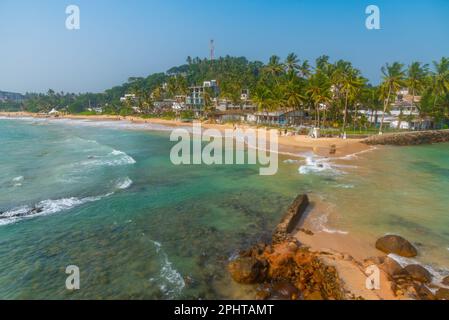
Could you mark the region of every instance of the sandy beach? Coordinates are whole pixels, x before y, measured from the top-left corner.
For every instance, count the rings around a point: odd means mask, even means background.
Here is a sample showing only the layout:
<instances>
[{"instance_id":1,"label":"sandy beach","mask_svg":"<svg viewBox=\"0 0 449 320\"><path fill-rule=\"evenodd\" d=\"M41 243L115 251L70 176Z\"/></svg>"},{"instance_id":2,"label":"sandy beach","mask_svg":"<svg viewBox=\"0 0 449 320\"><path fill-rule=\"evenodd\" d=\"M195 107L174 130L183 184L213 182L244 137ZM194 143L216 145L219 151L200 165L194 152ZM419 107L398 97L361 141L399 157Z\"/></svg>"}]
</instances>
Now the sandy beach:
<instances>
[{"instance_id":1,"label":"sandy beach","mask_svg":"<svg viewBox=\"0 0 449 320\"><path fill-rule=\"evenodd\" d=\"M358 153L372 148L362 143L360 139L321 138L315 139L304 135L288 136L278 136L279 148L280 153L293 155L304 152L311 151L316 155L328 157L343 157L349 155ZM162 125L168 127L192 126L192 124L176 120L167 120L155 118L151 118L147 119L135 116L97 115L90 116L80 115L61 115L57 117L50 117L43 115L25 112L0 112L0 116L13 118L18 117L48 118L53 120L62 119L101 121L126 121L141 124L145 123ZM204 122L201 124L204 129L216 129L222 132L227 129L234 129L233 124L215 124ZM250 128L256 128L256 127L244 124L242 125L236 125L236 128L244 130ZM335 148L335 153L329 153L333 145ZM257 127L258 130L267 130L262 127Z\"/></svg>"}]
</instances>

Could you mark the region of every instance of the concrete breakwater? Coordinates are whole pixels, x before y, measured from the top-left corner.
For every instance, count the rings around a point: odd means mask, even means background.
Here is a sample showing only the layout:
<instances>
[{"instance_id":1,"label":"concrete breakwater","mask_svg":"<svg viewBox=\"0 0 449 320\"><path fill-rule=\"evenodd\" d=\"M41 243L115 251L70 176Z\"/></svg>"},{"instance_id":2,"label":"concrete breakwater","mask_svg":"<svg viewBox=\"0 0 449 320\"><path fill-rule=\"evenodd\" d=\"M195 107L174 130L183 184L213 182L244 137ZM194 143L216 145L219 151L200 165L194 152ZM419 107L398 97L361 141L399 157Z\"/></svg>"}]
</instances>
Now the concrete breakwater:
<instances>
[{"instance_id":1,"label":"concrete breakwater","mask_svg":"<svg viewBox=\"0 0 449 320\"><path fill-rule=\"evenodd\" d=\"M449 142L449 130L435 130L433 131L423 131L411 132L395 133L380 135L372 136L364 140L363 139L363 143L370 145L393 145L402 146L413 145L428 144L444 142Z\"/></svg>"},{"instance_id":2,"label":"concrete breakwater","mask_svg":"<svg viewBox=\"0 0 449 320\"><path fill-rule=\"evenodd\" d=\"M272 243L281 243L285 241L289 240L290 233L295 229L299 222L309 205L309 197L305 194L297 196L297 197L288 209L284 215L281 221L277 226L273 234L272 239Z\"/></svg>"}]
</instances>

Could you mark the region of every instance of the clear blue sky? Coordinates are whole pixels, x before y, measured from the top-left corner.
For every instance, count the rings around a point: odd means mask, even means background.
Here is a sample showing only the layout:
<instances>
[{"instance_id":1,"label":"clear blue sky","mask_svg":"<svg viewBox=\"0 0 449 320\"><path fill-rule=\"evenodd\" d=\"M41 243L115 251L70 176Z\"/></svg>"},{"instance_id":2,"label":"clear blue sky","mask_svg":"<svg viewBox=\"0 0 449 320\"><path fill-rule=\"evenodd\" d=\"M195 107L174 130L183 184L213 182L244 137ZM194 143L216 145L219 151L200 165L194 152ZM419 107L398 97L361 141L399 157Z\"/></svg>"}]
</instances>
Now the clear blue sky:
<instances>
[{"instance_id":1,"label":"clear blue sky","mask_svg":"<svg viewBox=\"0 0 449 320\"><path fill-rule=\"evenodd\" d=\"M397 60L406 63L416 60L430 62L443 56L449 56L449 1L445 0L333 0L154 0L0 0L0 90L21 92L32 91L43 92L49 88L73 92L97 92L122 83L130 76L146 76L150 73L164 71L173 66L183 64L188 55L204 57L208 56L208 43L211 38L215 39L217 56L225 55L244 56L252 60L266 61L270 55L277 54L283 58L290 52L296 52L300 58L312 60L322 54L328 54L333 61L340 58L350 60L374 83L379 81L381 64ZM65 28L65 7L71 4L79 5L81 13L81 30L71 32ZM365 28L365 8L371 4L379 5L381 12L381 30L371 31Z\"/></svg>"}]
</instances>

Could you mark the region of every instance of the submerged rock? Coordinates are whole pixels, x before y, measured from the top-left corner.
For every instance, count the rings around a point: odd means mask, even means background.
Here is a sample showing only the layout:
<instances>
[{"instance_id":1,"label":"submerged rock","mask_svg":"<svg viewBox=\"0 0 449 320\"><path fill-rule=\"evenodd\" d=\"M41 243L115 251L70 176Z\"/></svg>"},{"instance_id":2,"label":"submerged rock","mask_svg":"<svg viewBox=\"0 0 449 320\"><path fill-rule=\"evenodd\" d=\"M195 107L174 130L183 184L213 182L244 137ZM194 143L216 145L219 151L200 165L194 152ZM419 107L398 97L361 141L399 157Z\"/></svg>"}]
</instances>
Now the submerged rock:
<instances>
[{"instance_id":1,"label":"submerged rock","mask_svg":"<svg viewBox=\"0 0 449 320\"><path fill-rule=\"evenodd\" d=\"M383 252L388 254L393 253L405 257L413 257L417 256L417 249L408 241L402 237L397 235L387 235L379 239L378 239L375 245L377 249Z\"/></svg>"},{"instance_id":2,"label":"submerged rock","mask_svg":"<svg viewBox=\"0 0 449 320\"><path fill-rule=\"evenodd\" d=\"M430 283L432 280L432 276L430 272L422 266L417 264L412 264L414 265L409 265L404 268L407 272L414 280L424 283Z\"/></svg>"},{"instance_id":3,"label":"submerged rock","mask_svg":"<svg viewBox=\"0 0 449 320\"><path fill-rule=\"evenodd\" d=\"M282 282L277 282L273 284L264 284L258 289L256 297L260 300L302 300L303 298L301 292L291 283L287 281L280 281Z\"/></svg>"}]
</instances>

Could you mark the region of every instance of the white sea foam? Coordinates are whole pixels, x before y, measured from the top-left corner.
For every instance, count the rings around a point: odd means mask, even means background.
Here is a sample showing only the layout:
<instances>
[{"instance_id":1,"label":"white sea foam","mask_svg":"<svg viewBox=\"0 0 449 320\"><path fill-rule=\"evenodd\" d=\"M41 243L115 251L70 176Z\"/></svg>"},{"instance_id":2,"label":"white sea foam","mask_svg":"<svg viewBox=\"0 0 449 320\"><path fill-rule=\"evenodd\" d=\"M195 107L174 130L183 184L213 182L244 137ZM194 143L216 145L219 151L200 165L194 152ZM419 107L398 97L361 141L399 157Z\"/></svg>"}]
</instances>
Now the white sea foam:
<instances>
[{"instance_id":1,"label":"white sea foam","mask_svg":"<svg viewBox=\"0 0 449 320\"><path fill-rule=\"evenodd\" d=\"M377 149L376 147L371 147L368 149L360 151L350 154L340 157L335 158L335 159L342 160L351 160L356 159L362 154L367 153L373 151Z\"/></svg>"},{"instance_id":2,"label":"white sea foam","mask_svg":"<svg viewBox=\"0 0 449 320\"><path fill-rule=\"evenodd\" d=\"M338 184L334 186L337 188L346 189L353 189L355 186L352 184Z\"/></svg>"},{"instance_id":3,"label":"white sea foam","mask_svg":"<svg viewBox=\"0 0 449 320\"><path fill-rule=\"evenodd\" d=\"M132 185L133 181L130 178L126 177L126 178L118 180L116 184L116 188L119 189L123 190L128 188Z\"/></svg>"},{"instance_id":4,"label":"white sea foam","mask_svg":"<svg viewBox=\"0 0 449 320\"><path fill-rule=\"evenodd\" d=\"M185 286L185 282L181 274L174 268L172 264L169 260L167 254L163 251L162 246L158 241L152 241L156 249L156 252L160 255L161 261L161 267L159 281L159 287L164 294L169 298L174 298L178 297L181 293ZM154 281L156 279L149 279Z\"/></svg>"},{"instance_id":5,"label":"white sea foam","mask_svg":"<svg viewBox=\"0 0 449 320\"><path fill-rule=\"evenodd\" d=\"M24 178L23 176L19 176L17 177L16 177L12 179L13 185L13 187L21 187L22 185L23 180L24 182Z\"/></svg>"},{"instance_id":6,"label":"white sea foam","mask_svg":"<svg viewBox=\"0 0 449 320\"><path fill-rule=\"evenodd\" d=\"M87 166L114 166L129 165L137 163L133 158L124 152L119 150L114 150L105 156L101 156L93 157L90 159L82 162L82 165Z\"/></svg>"},{"instance_id":7,"label":"white sea foam","mask_svg":"<svg viewBox=\"0 0 449 320\"><path fill-rule=\"evenodd\" d=\"M305 164L300 166L298 170L300 174L304 175L311 174L317 174L336 175L343 174L340 170L336 169L337 165L332 164L329 158L319 157L312 153L305 153L301 155L305 158Z\"/></svg>"},{"instance_id":8,"label":"white sea foam","mask_svg":"<svg viewBox=\"0 0 449 320\"><path fill-rule=\"evenodd\" d=\"M322 214L312 220L312 222L317 230L327 233L334 234L338 234L345 235L349 234L349 232L336 229L330 228L327 226L329 214Z\"/></svg>"},{"instance_id":9,"label":"white sea foam","mask_svg":"<svg viewBox=\"0 0 449 320\"><path fill-rule=\"evenodd\" d=\"M41 216L44 216L68 210L86 203L94 202L109 196L114 193L109 193L104 195L83 198L79 198L73 197L54 200L44 200L38 203L32 207L28 206L21 206L0 214L0 225L6 225L20 221L20 220L33 218Z\"/></svg>"},{"instance_id":10,"label":"white sea foam","mask_svg":"<svg viewBox=\"0 0 449 320\"><path fill-rule=\"evenodd\" d=\"M334 175L338 175L346 173L340 169L354 169L358 166L335 163L336 160L351 160L356 158L360 155L364 153L370 152L376 149L375 147L372 148L344 156L340 157L323 157L316 155L311 152L307 152L300 155L305 158L305 164L299 167L298 172L304 175L311 174Z\"/></svg>"},{"instance_id":11,"label":"white sea foam","mask_svg":"<svg viewBox=\"0 0 449 320\"><path fill-rule=\"evenodd\" d=\"M301 162L299 161L301 160L288 159L283 161L283 162L287 164L293 164Z\"/></svg>"},{"instance_id":12,"label":"white sea foam","mask_svg":"<svg viewBox=\"0 0 449 320\"><path fill-rule=\"evenodd\" d=\"M416 259L403 257L395 254L389 254L388 256L400 264L403 268L409 265L416 264L423 266L425 269L431 273L433 277L432 282L433 283L440 286L442 285L441 283L444 278L449 275L449 270L445 269L438 269L430 265L424 264L420 262Z\"/></svg>"}]
</instances>

